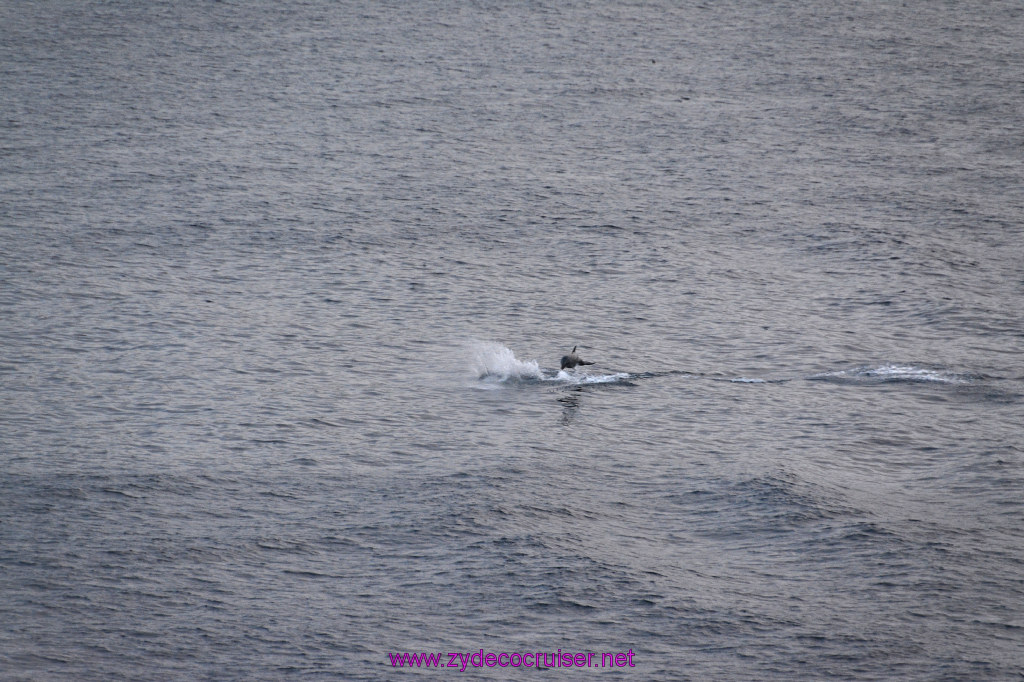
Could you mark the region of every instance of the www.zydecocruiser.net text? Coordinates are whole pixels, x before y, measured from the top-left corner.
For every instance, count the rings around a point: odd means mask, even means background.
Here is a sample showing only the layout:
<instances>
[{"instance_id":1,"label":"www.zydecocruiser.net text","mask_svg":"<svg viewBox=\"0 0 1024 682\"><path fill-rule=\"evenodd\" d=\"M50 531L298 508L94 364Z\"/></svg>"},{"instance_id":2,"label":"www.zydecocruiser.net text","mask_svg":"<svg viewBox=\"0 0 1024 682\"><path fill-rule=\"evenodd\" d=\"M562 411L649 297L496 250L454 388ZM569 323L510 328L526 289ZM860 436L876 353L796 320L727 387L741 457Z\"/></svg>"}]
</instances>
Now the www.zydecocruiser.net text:
<instances>
[{"instance_id":1,"label":"www.zydecocruiser.net text","mask_svg":"<svg viewBox=\"0 0 1024 682\"><path fill-rule=\"evenodd\" d=\"M455 668L463 672L469 667L534 667L543 669L550 668L598 668L635 667L633 651L612 653L576 652L564 652L560 649L555 652L516 652L486 653L481 648L478 652L398 653L388 653L392 667Z\"/></svg>"}]
</instances>

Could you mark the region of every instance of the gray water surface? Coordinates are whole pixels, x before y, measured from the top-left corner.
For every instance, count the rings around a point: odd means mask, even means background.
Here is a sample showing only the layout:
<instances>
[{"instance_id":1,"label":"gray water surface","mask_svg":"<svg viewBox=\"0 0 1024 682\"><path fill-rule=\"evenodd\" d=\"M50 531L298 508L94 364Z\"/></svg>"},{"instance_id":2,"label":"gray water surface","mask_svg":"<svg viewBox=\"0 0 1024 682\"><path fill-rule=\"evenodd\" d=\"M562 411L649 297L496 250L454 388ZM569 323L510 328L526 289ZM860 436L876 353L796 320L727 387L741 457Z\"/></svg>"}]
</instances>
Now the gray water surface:
<instances>
[{"instance_id":1,"label":"gray water surface","mask_svg":"<svg viewBox=\"0 0 1024 682\"><path fill-rule=\"evenodd\" d=\"M465 672L421 670L422 676L506 679L603 676L612 679L1020 679L1024 668L1024 8L1017 2L648 2L0 2L0 679L381 679L395 674L389 652L635 652L636 667L598 670L469 667ZM575 344L594 365L559 374L557 361Z\"/></svg>"}]
</instances>

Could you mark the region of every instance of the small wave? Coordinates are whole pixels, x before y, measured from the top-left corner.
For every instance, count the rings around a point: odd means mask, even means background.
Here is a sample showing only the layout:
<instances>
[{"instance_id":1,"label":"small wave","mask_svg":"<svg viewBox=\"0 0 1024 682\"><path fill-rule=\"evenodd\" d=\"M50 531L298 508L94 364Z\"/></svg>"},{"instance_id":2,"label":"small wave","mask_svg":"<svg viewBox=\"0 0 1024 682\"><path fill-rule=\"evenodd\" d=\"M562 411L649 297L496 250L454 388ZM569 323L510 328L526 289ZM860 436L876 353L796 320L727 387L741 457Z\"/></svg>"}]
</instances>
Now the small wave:
<instances>
[{"instance_id":1,"label":"small wave","mask_svg":"<svg viewBox=\"0 0 1024 682\"><path fill-rule=\"evenodd\" d=\"M737 376L739 377L727 378L715 378L714 381L725 381L730 383L749 384L774 384L785 383L788 379L770 378L759 378L755 377Z\"/></svg>"},{"instance_id":2,"label":"small wave","mask_svg":"<svg viewBox=\"0 0 1024 682\"><path fill-rule=\"evenodd\" d=\"M966 377L941 370L911 365L888 364L876 367L863 366L855 368L822 373L813 375L809 378L813 380L822 380L843 383L895 383L899 382L916 383L962 384L969 382Z\"/></svg>"}]
</instances>

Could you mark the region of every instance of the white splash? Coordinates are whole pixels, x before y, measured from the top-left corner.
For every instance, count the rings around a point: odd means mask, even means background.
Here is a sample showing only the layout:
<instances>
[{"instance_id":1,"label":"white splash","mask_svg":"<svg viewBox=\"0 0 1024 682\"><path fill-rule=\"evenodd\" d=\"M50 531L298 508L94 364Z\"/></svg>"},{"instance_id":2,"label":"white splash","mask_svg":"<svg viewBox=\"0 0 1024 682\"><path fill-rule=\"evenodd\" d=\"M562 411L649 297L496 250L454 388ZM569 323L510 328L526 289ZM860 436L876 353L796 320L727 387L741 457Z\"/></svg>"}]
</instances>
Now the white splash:
<instances>
[{"instance_id":1,"label":"white splash","mask_svg":"<svg viewBox=\"0 0 1024 682\"><path fill-rule=\"evenodd\" d=\"M536 361L521 361L516 358L512 350L499 343L475 341L471 344L472 368L478 378L502 382L528 379L541 381L544 377Z\"/></svg>"},{"instance_id":2,"label":"white splash","mask_svg":"<svg viewBox=\"0 0 1024 682\"><path fill-rule=\"evenodd\" d=\"M625 382L632 378L629 373L591 374L576 370L542 370L536 360L523 361L516 358L512 350L499 343L493 342L474 341L470 344L471 368L474 374L480 381L479 386L483 388L496 388L504 384L547 382L569 385L580 385Z\"/></svg>"}]
</instances>

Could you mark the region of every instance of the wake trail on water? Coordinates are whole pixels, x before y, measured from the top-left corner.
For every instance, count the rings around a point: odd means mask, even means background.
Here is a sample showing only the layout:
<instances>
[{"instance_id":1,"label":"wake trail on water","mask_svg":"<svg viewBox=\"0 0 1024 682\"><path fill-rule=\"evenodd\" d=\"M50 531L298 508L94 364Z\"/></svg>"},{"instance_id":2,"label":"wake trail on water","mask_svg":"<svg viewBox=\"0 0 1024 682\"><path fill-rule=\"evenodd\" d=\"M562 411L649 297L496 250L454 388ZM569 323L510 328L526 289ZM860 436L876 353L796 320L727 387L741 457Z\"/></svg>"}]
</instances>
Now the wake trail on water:
<instances>
[{"instance_id":1,"label":"wake trail on water","mask_svg":"<svg viewBox=\"0 0 1024 682\"><path fill-rule=\"evenodd\" d=\"M922 384L945 385L962 385L974 383L979 377L966 374L959 374L940 368L919 366L911 364L884 364L876 366L867 365L818 373L798 378L809 381L819 381L843 385L866 386L881 384ZM793 380L789 378L764 378L741 376L718 380L744 384L773 384L786 383Z\"/></svg>"},{"instance_id":2,"label":"wake trail on water","mask_svg":"<svg viewBox=\"0 0 1024 682\"><path fill-rule=\"evenodd\" d=\"M536 360L519 360L511 349L497 342L475 341L469 345L472 370L482 388L496 388L513 385L538 384L575 386L594 384L610 384L633 385L633 380L672 375L705 376L701 373L683 371L594 373L578 370L568 371L542 368ZM903 384L963 385L976 382L980 377L952 372L942 368L921 366L913 364L888 363L877 365L866 365L817 373L799 379L848 385ZM794 380L790 378L736 376L731 378L708 378L739 384L782 384Z\"/></svg>"},{"instance_id":3,"label":"wake trail on water","mask_svg":"<svg viewBox=\"0 0 1024 682\"><path fill-rule=\"evenodd\" d=\"M856 384L903 383L943 384L956 385L972 383L977 377L955 373L939 368L922 367L910 364L887 364L878 366L861 366L853 368L820 373L808 377L809 380L826 381L835 383Z\"/></svg>"}]
</instances>

